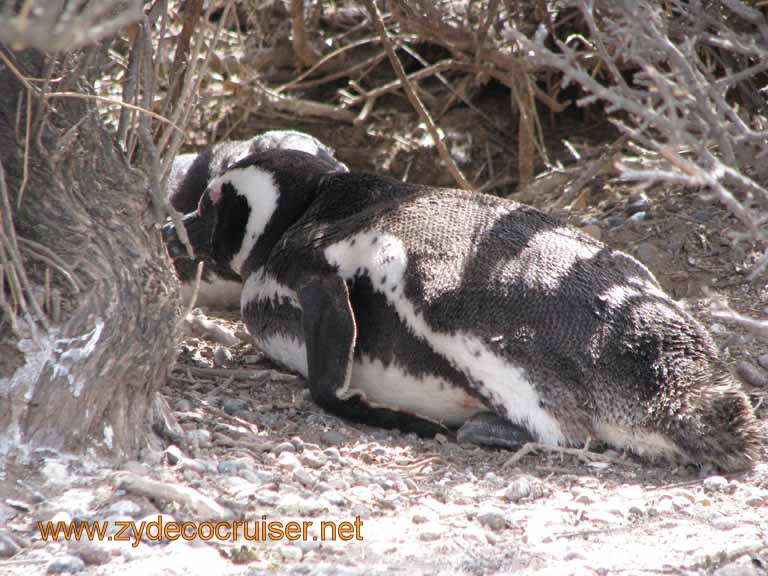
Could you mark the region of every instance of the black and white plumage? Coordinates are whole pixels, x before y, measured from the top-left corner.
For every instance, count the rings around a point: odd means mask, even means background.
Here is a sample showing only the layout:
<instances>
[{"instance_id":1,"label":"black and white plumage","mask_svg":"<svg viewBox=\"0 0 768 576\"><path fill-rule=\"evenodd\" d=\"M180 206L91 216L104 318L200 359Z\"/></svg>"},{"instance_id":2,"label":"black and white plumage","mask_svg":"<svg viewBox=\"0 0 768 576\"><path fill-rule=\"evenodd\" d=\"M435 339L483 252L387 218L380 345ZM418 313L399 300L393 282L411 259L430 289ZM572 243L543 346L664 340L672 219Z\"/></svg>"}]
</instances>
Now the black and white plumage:
<instances>
[{"instance_id":1,"label":"black and white plumage","mask_svg":"<svg viewBox=\"0 0 768 576\"><path fill-rule=\"evenodd\" d=\"M201 247L216 261L232 266L245 280L240 308L247 328L270 357L307 377L314 401L337 414L382 425L427 430L434 423L454 427L490 411L510 426L493 443L505 445L511 436L557 445L582 445L591 438L650 457L671 457L732 470L748 467L763 440L749 401L718 356L717 348L703 326L664 292L644 265L531 207L483 194L411 185L371 174L333 173L319 159L297 152L266 152L241 159L212 181L193 218L214 231Z\"/></svg>"},{"instance_id":2,"label":"black and white plumage","mask_svg":"<svg viewBox=\"0 0 768 576\"><path fill-rule=\"evenodd\" d=\"M289 130L276 130L265 132L248 140L226 141L210 146L198 154L183 154L175 157L168 183L168 201L175 210L183 214L187 214L196 210L200 199L211 179L220 174L229 166L247 155L272 150L299 150L315 156L326 164L330 170L347 171L347 167L334 158L334 151L312 136L301 132ZM204 262L203 273L197 297L197 304L225 307L239 306L242 283L241 277L230 268L209 259ZM163 238L181 284L182 294L187 301L191 296L199 259L189 257L185 247L180 241L173 223L163 227ZM204 234L209 231L197 231Z\"/></svg>"}]
</instances>

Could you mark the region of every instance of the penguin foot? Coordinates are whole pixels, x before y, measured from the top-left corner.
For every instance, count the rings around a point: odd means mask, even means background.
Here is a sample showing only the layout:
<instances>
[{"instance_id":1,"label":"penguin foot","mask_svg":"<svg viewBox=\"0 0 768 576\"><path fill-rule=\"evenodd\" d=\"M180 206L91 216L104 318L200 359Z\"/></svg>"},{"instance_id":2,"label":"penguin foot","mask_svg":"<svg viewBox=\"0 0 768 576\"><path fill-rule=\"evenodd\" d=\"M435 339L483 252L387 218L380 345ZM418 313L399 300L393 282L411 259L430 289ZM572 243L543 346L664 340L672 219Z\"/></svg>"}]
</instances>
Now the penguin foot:
<instances>
[{"instance_id":1,"label":"penguin foot","mask_svg":"<svg viewBox=\"0 0 768 576\"><path fill-rule=\"evenodd\" d=\"M481 412L467 419L457 432L457 442L466 443L489 447L498 447L512 450L516 450L527 443L534 441L526 428L514 424L492 412Z\"/></svg>"}]
</instances>

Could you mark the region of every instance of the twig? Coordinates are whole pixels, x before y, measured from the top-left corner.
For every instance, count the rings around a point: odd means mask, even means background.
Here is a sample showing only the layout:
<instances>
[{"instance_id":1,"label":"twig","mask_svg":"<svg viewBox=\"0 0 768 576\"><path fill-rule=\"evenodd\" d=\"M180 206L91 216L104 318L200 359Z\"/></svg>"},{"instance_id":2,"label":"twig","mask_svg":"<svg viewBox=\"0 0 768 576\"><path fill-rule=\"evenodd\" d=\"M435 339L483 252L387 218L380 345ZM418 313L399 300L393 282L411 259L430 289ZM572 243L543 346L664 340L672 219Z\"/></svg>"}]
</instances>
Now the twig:
<instances>
[{"instance_id":1,"label":"twig","mask_svg":"<svg viewBox=\"0 0 768 576\"><path fill-rule=\"evenodd\" d=\"M410 82L391 42L379 11L374 0L364 0L367 8L381 38L382 44L386 51L393 69L401 82L409 100L421 119L425 124L434 141L442 160L460 187L470 191L472 187L458 167L440 137L438 130L429 114L426 110Z\"/></svg>"},{"instance_id":2,"label":"twig","mask_svg":"<svg viewBox=\"0 0 768 576\"><path fill-rule=\"evenodd\" d=\"M741 314L733 310L724 299L718 298L713 302L711 313L713 317L734 323L748 330L762 339L768 341L768 320L759 320Z\"/></svg>"},{"instance_id":3,"label":"twig","mask_svg":"<svg viewBox=\"0 0 768 576\"><path fill-rule=\"evenodd\" d=\"M74 92L53 92L43 94L44 99L65 98L71 98L91 100L95 100L131 109L148 115L164 123L169 125L181 134L186 136L186 132L175 123L161 115L150 110L111 98L93 94L86 94Z\"/></svg>"},{"instance_id":4,"label":"twig","mask_svg":"<svg viewBox=\"0 0 768 576\"><path fill-rule=\"evenodd\" d=\"M587 183L591 181L594 177L615 161L615 155L619 150L629 139L629 134L624 134L602 152L599 157L591 161L586 168L579 171L579 175L568 185L562 195L555 203L555 208L562 208L567 206L572 202Z\"/></svg>"},{"instance_id":5,"label":"twig","mask_svg":"<svg viewBox=\"0 0 768 576\"><path fill-rule=\"evenodd\" d=\"M319 57L307 39L306 29L304 21L304 4L303 0L291 0L292 41L294 51L301 63L307 66L312 66L317 62Z\"/></svg>"},{"instance_id":6,"label":"twig","mask_svg":"<svg viewBox=\"0 0 768 576\"><path fill-rule=\"evenodd\" d=\"M632 466L634 465L624 460L602 454L589 451L587 446L584 448L572 448L529 442L512 455L512 456L503 466L504 468L515 465L524 457L537 451L561 454L575 456L585 462L598 461L627 466Z\"/></svg>"}]
</instances>

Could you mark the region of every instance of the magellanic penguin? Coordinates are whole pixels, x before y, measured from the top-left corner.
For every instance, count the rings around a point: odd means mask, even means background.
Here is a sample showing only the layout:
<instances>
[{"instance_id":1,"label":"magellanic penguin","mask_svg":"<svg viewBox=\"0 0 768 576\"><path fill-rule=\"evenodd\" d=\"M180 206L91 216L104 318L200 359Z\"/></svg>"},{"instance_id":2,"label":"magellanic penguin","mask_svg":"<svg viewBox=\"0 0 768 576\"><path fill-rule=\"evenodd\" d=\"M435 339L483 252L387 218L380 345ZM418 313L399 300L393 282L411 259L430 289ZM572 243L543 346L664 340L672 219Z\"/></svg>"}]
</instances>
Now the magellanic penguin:
<instances>
[{"instance_id":1,"label":"magellanic penguin","mask_svg":"<svg viewBox=\"0 0 768 576\"><path fill-rule=\"evenodd\" d=\"M183 154L175 157L168 183L168 201L175 210L183 214L195 211L199 201L211 179L220 174L231 164L250 154L271 150L298 150L314 155L326 163L330 170L347 171L347 166L335 159L333 150L312 136L301 132L289 130L275 130L265 132L248 140L226 141L210 146L198 154ZM204 261L203 273L196 301L200 305L224 307L238 307L243 283L238 273L209 259ZM181 283L182 296L186 302L191 298L198 263L197 259L188 255L185 246L180 242L174 224L166 224L162 231L167 250L172 259L175 271ZM208 233L203 230L197 233Z\"/></svg>"},{"instance_id":2,"label":"magellanic penguin","mask_svg":"<svg viewBox=\"0 0 768 576\"><path fill-rule=\"evenodd\" d=\"M663 291L647 268L627 254L617 251L531 207L484 194L406 184L379 175L330 172L325 162L301 152L271 151L239 160L211 182L194 217L213 232L201 250L240 274L245 282L240 306L247 328L268 356L307 377L313 400L333 413L382 426L425 431L437 425L454 427L488 417L495 421L479 439L484 443L509 446L529 438L549 445L582 446L592 438L652 459L663 457L734 470L750 467L763 439L749 400L718 356L718 350L704 327Z\"/></svg>"}]
</instances>

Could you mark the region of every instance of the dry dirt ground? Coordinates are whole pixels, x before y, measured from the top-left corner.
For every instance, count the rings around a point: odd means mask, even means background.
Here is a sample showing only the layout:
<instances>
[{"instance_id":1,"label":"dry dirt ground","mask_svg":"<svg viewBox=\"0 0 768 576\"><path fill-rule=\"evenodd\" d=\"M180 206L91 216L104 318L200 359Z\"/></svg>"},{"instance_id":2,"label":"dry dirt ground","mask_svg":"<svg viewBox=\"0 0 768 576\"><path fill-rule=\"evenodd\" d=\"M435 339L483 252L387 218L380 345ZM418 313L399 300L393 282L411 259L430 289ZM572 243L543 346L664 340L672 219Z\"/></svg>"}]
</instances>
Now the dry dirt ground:
<instances>
[{"instance_id":1,"label":"dry dirt ground","mask_svg":"<svg viewBox=\"0 0 768 576\"><path fill-rule=\"evenodd\" d=\"M749 473L727 478L685 467L644 465L630 456L614 452L530 453L514 461L510 452L463 446L444 436L429 440L347 423L320 410L309 398L303 380L268 363L250 343L236 312L204 310L205 317L235 336L234 345L220 344L209 330L189 334L179 345L179 358L161 392L178 424L157 425L157 435L136 461L108 463L95 457L68 457L40 451L6 466L0 510L0 574L79 573L93 575L130 574L291 574L326 575L408 574L715 574L719 576L765 574L768 569L768 458ZM589 181L564 218L645 261L668 290L682 300L704 321L731 362L767 360L768 345L712 317L704 288L726 296L737 311L756 317L768 313L768 286L746 280L757 255L747 247L733 250L729 238L735 222L722 208L691 193L672 189L649 190L647 201L608 169ZM167 521L246 520L313 521L307 541L163 541L43 542L36 530L38 520L156 520L159 514ZM425 182L450 184L430 144L393 113L372 129L314 124L297 126L327 141L352 168L374 169ZM479 183L492 181L489 164L507 165L515 146L502 141L492 148L484 144L492 137L468 128L473 118L457 116L457 124L441 122L455 154L468 153L464 169ZM517 199L548 209L556 202L570 173L566 170L538 181ZM361 540L318 540L320 521L354 521L359 516ZM275 119L253 118L242 134L288 125ZM570 144L585 150L574 130ZM496 178L496 193L505 193L504 182ZM768 389L754 389L757 404ZM628 217L640 207L645 216ZM757 409L764 422L768 410Z\"/></svg>"}]
</instances>

